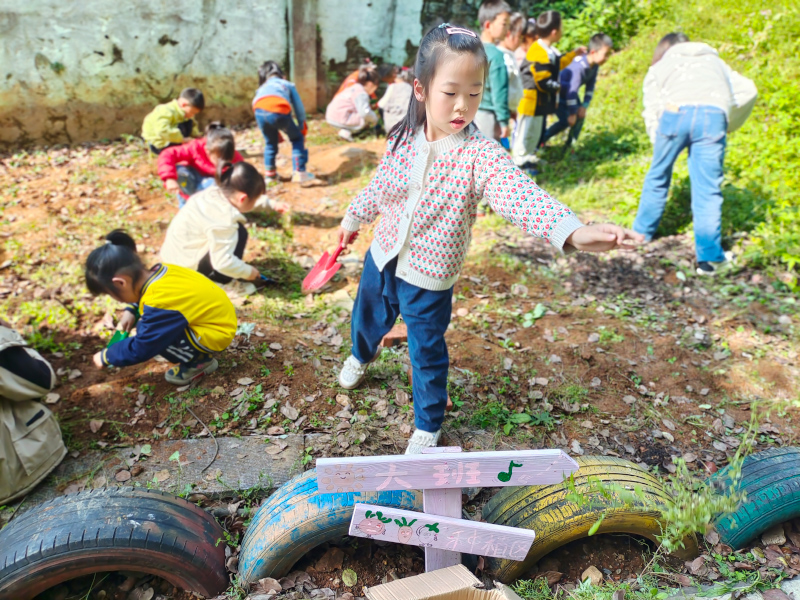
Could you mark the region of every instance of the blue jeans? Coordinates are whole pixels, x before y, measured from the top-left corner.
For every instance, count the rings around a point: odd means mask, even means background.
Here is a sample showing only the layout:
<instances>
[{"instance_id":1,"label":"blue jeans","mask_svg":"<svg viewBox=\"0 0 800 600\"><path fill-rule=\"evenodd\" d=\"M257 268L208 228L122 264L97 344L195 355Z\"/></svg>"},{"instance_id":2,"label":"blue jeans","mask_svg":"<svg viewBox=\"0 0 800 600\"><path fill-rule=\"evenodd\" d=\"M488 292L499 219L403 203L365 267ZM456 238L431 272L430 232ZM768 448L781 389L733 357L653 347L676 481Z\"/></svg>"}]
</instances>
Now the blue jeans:
<instances>
[{"instance_id":1,"label":"blue jeans","mask_svg":"<svg viewBox=\"0 0 800 600\"><path fill-rule=\"evenodd\" d=\"M397 258L392 260L379 272L370 252L366 252L364 267L353 309L351 325L352 353L359 362L366 365L375 355L383 336L387 334L401 314L407 326L409 353L413 370L412 381L416 428L424 431L435 432L441 429L447 401L447 389L449 358L444 336L450 322L452 303L452 288L442 291L428 291L396 277Z\"/></svg>"},{"instance_id":2,"label":"blue jeans","mask_svg":"<svg viewBox=\"0 0 800 600\"><path fill-rule=\"evenodd\" d=\"M546 130L543 139L543 144L551 138L568 128L571 128L565 145L570 146L572 142L577 141L585 119L577 119L575 125L570 126L568 122L569 113L567 108L558 107L556 114L558 120Z\"/></svg>"},{"instance_id":3,"label":"blue jeans","mask_svg":"<svg viewBox=\"0 0 800 600\"><path fill-rule=\"evenodd\" d=\"M308 158L308 152L304 145L304 137L300 129L293 119L291 115L271 112L256 108L255 113L256 121L265 139L264 162L267 171L275 171L275 160L278 150L279 131L283 132L288 138L292 145L292 153L293 171L305 171Z\"/></svg>"},{"instance_id":4,"label":"blue jeans","mask_svg":"<svg viewBox=\"0 0 800 600\"><path fill-rule=\"evenodd\" d=\"M724 262L725 257L721 242L721 214L723 199L720 188L723 180L723 166L726 143L727 119L725 113L718 108L706 106L683 106L677 112L665 111L660 119L650 168L645 178L637 215L633 226L634 230L645 235L648 241L654 237L666 205L674 162L685 147L689 151L688 163L691 186L691 203L697 261Z\"/></svg>"},{"instance_id":5,"label":"blue jeans","mask_svg":"<svg viewBox=\"0 0 800 600\"><path fill-rule=\"evenodd\" d=\"M178 196L180 209L184 206L188 197L211 186L214 182L214 178L206 176L193 167L180 164L176 166L177 179L180 189Z\"/></svg>"}]
</instances>

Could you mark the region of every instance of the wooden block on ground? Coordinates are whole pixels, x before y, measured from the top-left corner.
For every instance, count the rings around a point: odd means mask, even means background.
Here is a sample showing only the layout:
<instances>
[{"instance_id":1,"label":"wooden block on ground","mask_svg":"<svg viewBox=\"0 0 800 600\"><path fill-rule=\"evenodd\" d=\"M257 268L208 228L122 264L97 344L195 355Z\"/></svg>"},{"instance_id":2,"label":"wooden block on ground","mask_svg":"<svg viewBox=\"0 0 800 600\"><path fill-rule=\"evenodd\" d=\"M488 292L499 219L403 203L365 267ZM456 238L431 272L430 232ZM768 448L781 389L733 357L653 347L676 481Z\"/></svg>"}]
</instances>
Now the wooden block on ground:
<instances>
[{"instance_id":1,"label":"wooden block on ground","mask_svg":"<svg viewBox=\"0 0 800 600\"><path fill-rule=\"evenodd\" d=\"M381 346L386 348L399 345L402 343L407 342L408 337L407 330L407 326L403 323L398 323L384 336L381 342Z\"/></svg>"}]
</instances>

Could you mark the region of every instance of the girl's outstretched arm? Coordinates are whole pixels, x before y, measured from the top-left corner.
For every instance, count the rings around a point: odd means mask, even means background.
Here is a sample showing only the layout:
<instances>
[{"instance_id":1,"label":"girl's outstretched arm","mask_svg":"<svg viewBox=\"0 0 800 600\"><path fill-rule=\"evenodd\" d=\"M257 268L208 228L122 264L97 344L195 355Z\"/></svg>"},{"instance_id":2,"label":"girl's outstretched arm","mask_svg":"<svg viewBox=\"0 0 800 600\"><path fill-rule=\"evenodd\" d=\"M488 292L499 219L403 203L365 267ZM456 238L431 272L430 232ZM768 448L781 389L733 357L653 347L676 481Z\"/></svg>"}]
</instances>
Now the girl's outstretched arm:
<instances>
[{"instance_id":1,"label":"girl's outstretched arm","mask_svg":"<svg viewBox=\"0 0 800 600\"><path fill-rule=\"evenodd\" d=\"M487 199L493 210L531 235L545 239L558 249L563 251L567 240L573 232L584 226L569 208L551 197L515 165L506 151L498 144L492 140L485 140L481 145L478 157L474 164L474 184L476 193Z\"/></svg>"}]
</instances>

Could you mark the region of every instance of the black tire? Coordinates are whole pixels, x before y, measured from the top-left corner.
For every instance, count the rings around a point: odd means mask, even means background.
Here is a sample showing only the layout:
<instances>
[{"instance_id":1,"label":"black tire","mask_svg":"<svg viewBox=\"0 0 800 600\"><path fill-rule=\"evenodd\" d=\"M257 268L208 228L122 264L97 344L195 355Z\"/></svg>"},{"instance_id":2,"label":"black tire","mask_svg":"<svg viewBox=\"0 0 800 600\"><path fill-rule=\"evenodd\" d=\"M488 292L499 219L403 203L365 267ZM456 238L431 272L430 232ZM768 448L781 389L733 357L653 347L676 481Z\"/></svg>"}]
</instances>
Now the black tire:
<instances>
[{"instance_id":1,"label":"black tire","mask_svg":"<svg viewBox=\"0 0 800 600\"><path fill-rule=\"evenodd\" d=\"M736 488L746 493L745 501L732 513L718 516L714 522L714 526L720 535L721 541L735 549L741 549L749 542L771 527L792 519L800 517L800 447L784 447L771 449L748 456L743 463L741 477ZM732 483L728 477L728 468L720 471L711 478L718 483L722 493L730 493Z\"/></svg>"},{"instance_id":2,"label":"black tire","mask_svg":"<svg viewBox=\"0 0 800 600\"><path fill-rule=\"evenodd\" d=\"M143 572L161 577L178 587L212 597L224 591L229 583L225 566L223 532L212 516L193 504L164 492L128 487L98 489L57 498L19 516L0 532L0 600L27 600L66 580L97 572L123 570Z\"/></svg>"},{"instance_id":3,"label":"black tire","mask_svg":"<svg viewBox=\"0 0 800 600\"><path fill-rule=\"evenodd\" d=\"M318 493L316 469L311 469L287 482L265 501L255 514L242 542L239 557L239 573L243 580L251 583L265 577L281 578L287 574L298 560L314 548L326 542L342 538L347 535L355 503L359 502L418 511L422 511L422 493L415 491L380 491L333 493Z\"/></svg>"}]
</instances>

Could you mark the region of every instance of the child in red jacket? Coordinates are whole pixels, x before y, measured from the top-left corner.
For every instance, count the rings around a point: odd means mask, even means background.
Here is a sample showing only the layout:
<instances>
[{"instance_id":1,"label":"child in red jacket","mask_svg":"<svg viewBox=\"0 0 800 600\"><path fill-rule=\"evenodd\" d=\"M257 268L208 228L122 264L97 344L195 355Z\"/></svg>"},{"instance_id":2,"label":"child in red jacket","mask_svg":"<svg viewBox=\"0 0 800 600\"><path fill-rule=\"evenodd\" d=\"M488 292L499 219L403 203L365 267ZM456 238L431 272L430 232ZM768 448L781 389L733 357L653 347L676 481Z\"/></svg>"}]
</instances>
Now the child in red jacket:
<instances>
[{"instance_id":1,"label":"child in red jacket","mask_svg":"<svg viewBox=\"0 0 800 600\"><path fill-rule=\"evenodd\" d=\"M205 136L180 145L168 147L159 154L157 166L159 176L165 183L165 187L168 192L177 193L181 209L189 197L213 184L217 164L221 161L236 163L243 160L242 156L236 151L232 132L220 122L211 122L206 129Z\"/></svg>"}]
</instances>

